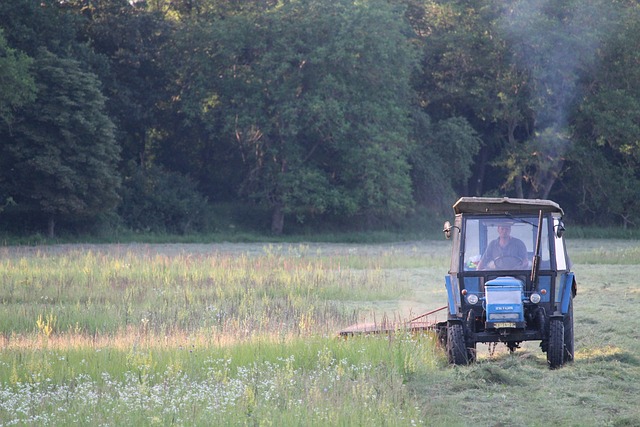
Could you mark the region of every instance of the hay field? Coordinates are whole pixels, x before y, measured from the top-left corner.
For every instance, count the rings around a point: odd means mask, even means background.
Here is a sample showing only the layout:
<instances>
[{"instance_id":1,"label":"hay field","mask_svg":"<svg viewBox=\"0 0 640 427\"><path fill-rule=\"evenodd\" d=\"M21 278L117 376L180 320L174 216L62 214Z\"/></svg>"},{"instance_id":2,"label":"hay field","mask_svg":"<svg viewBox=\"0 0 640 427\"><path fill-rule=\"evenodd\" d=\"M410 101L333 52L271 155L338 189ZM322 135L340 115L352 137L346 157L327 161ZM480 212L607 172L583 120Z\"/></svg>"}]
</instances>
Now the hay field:
<instances>
[{"instance_id":1,"label":"hay field","mask_svg":"<svg viewBox=\"0 0 640 427\"><path fill-rule=\"evenodd\" d=\"M547 369L544 355L533 342L512 355L504 351L484 352L475 366L450 368L432 336L398 336L341 340L334 332L351 323L388 317L406 319L446 303L443 280L451 249L446 241L423 241L390 245L321 244L261 245L252 244L172 245L70 245L0 248L0 425L335 425L640 425L640 415L635 402L640 393L640 324L633 312L640 301L640 288L636 280L640 255L640 241L575 240L568 243L579 285L575 306L576 362L554 372Z\"/></svg>"}]
</instances>

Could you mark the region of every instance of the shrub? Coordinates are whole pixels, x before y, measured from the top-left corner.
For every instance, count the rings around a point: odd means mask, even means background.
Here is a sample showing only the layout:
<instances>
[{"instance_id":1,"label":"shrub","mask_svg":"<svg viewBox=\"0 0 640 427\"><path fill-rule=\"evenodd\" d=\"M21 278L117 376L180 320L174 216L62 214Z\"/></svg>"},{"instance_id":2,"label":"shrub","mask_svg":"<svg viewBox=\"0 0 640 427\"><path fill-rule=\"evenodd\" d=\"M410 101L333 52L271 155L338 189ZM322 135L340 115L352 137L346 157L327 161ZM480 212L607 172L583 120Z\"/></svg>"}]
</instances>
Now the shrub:
<instances>
[{"instance_id":1,"label":"shrub","mask_svg":"<svg viewBox=\"0 0 640 427\"><path fill-rule=\"evenodd\" d=\"M125 180L122 190L122 203L119 208L119 213L126 226L135 231L176 233L183 234L205 230L207 225L206 214L208 208L206 198L199 193L194 182L187 177L178 173L165 170L157 166L145 167L138 167L132 168L132 173Z\"/></svg>"}]
</instances>

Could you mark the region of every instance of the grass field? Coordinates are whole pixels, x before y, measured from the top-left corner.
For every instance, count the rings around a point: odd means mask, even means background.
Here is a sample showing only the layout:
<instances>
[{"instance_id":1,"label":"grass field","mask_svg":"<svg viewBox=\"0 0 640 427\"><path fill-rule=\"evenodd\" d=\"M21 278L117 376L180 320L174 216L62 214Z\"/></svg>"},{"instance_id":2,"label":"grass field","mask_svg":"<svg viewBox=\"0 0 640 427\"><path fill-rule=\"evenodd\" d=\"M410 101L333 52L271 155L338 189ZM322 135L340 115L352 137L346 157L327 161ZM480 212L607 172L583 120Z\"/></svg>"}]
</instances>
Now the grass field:
<instances>
[{"instance_id":1,"label":"grass field","mask_svg":"<svg viewBox=\"0 0 640 427\"><path fill-rule=\"evenodd\" d=\"M640 287L636 281L640 260L640 241L580 239L568 242L579 286L575 306L576 361L554 372L547 368L545 356L534 342L513 354L499 347L490 353L485 346L475 366L451 368L431 335L413 336L401 333L392 336L339 339L335 332L352 323L384 318L406 319L446 303L443 278L447 271L450 248L446 241L424 241L391 245L323 244L265 244L65 245L0 248L0 425L329 425L378 426L447 425L508 426L513 425L640 426L637 398L640 394L640 324L634 310L640 303Z\"/></svg>"}]
</instances>

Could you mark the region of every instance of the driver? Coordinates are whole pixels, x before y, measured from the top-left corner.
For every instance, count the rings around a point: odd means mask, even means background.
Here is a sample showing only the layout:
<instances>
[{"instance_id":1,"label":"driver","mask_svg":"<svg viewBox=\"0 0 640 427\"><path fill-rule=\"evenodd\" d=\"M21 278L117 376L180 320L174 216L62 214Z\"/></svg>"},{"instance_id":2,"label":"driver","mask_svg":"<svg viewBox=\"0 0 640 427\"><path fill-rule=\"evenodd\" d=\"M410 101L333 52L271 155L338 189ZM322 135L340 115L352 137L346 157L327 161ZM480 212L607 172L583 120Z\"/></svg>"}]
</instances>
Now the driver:
<instances>
[{"instance_id":1,"label":"driver","mask_svg":"<svg viewBox=\"0 0 640 427\"><path fill-rule=\"evenodd\" d=\"M528 267L527 256L527 250L525 244L519 239L511 236L511 223L500 223L497 228L499 236L498 238L490 242L484 254L478 264L477 270L488 269L524 269ZM502 261L498 261L498 267L495 262L500 259L505 259Z\"/></svg>"}]
</instances>

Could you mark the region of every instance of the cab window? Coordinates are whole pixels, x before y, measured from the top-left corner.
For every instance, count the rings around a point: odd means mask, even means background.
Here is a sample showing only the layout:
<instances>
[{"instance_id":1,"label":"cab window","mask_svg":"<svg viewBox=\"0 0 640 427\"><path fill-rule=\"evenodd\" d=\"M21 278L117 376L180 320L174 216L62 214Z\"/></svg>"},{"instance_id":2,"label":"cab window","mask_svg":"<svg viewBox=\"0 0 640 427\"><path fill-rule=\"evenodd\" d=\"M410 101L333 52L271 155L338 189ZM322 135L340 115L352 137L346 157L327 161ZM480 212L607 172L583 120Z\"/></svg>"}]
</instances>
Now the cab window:
<instances>
[{"instance_id":1,"label":"cab window","mask_svg":"<svg viewBox=\"0 0 640 427\"><path fill-rule=\"evenodd\" d=\"M527 268L530 268L535 250L538 217L516 217L510 218L496 217L494 218L466 218L464 230L464 251L463 258L465 271L473 271L477 269L478 264L490 243L499 238L498 227L507 223L510 227L510 237L518 239L523 242L526 248ZM541 268L550 268L550 257L547 221L544 217L543 222L541 241Z\"/></svg>"}]
</instances>

